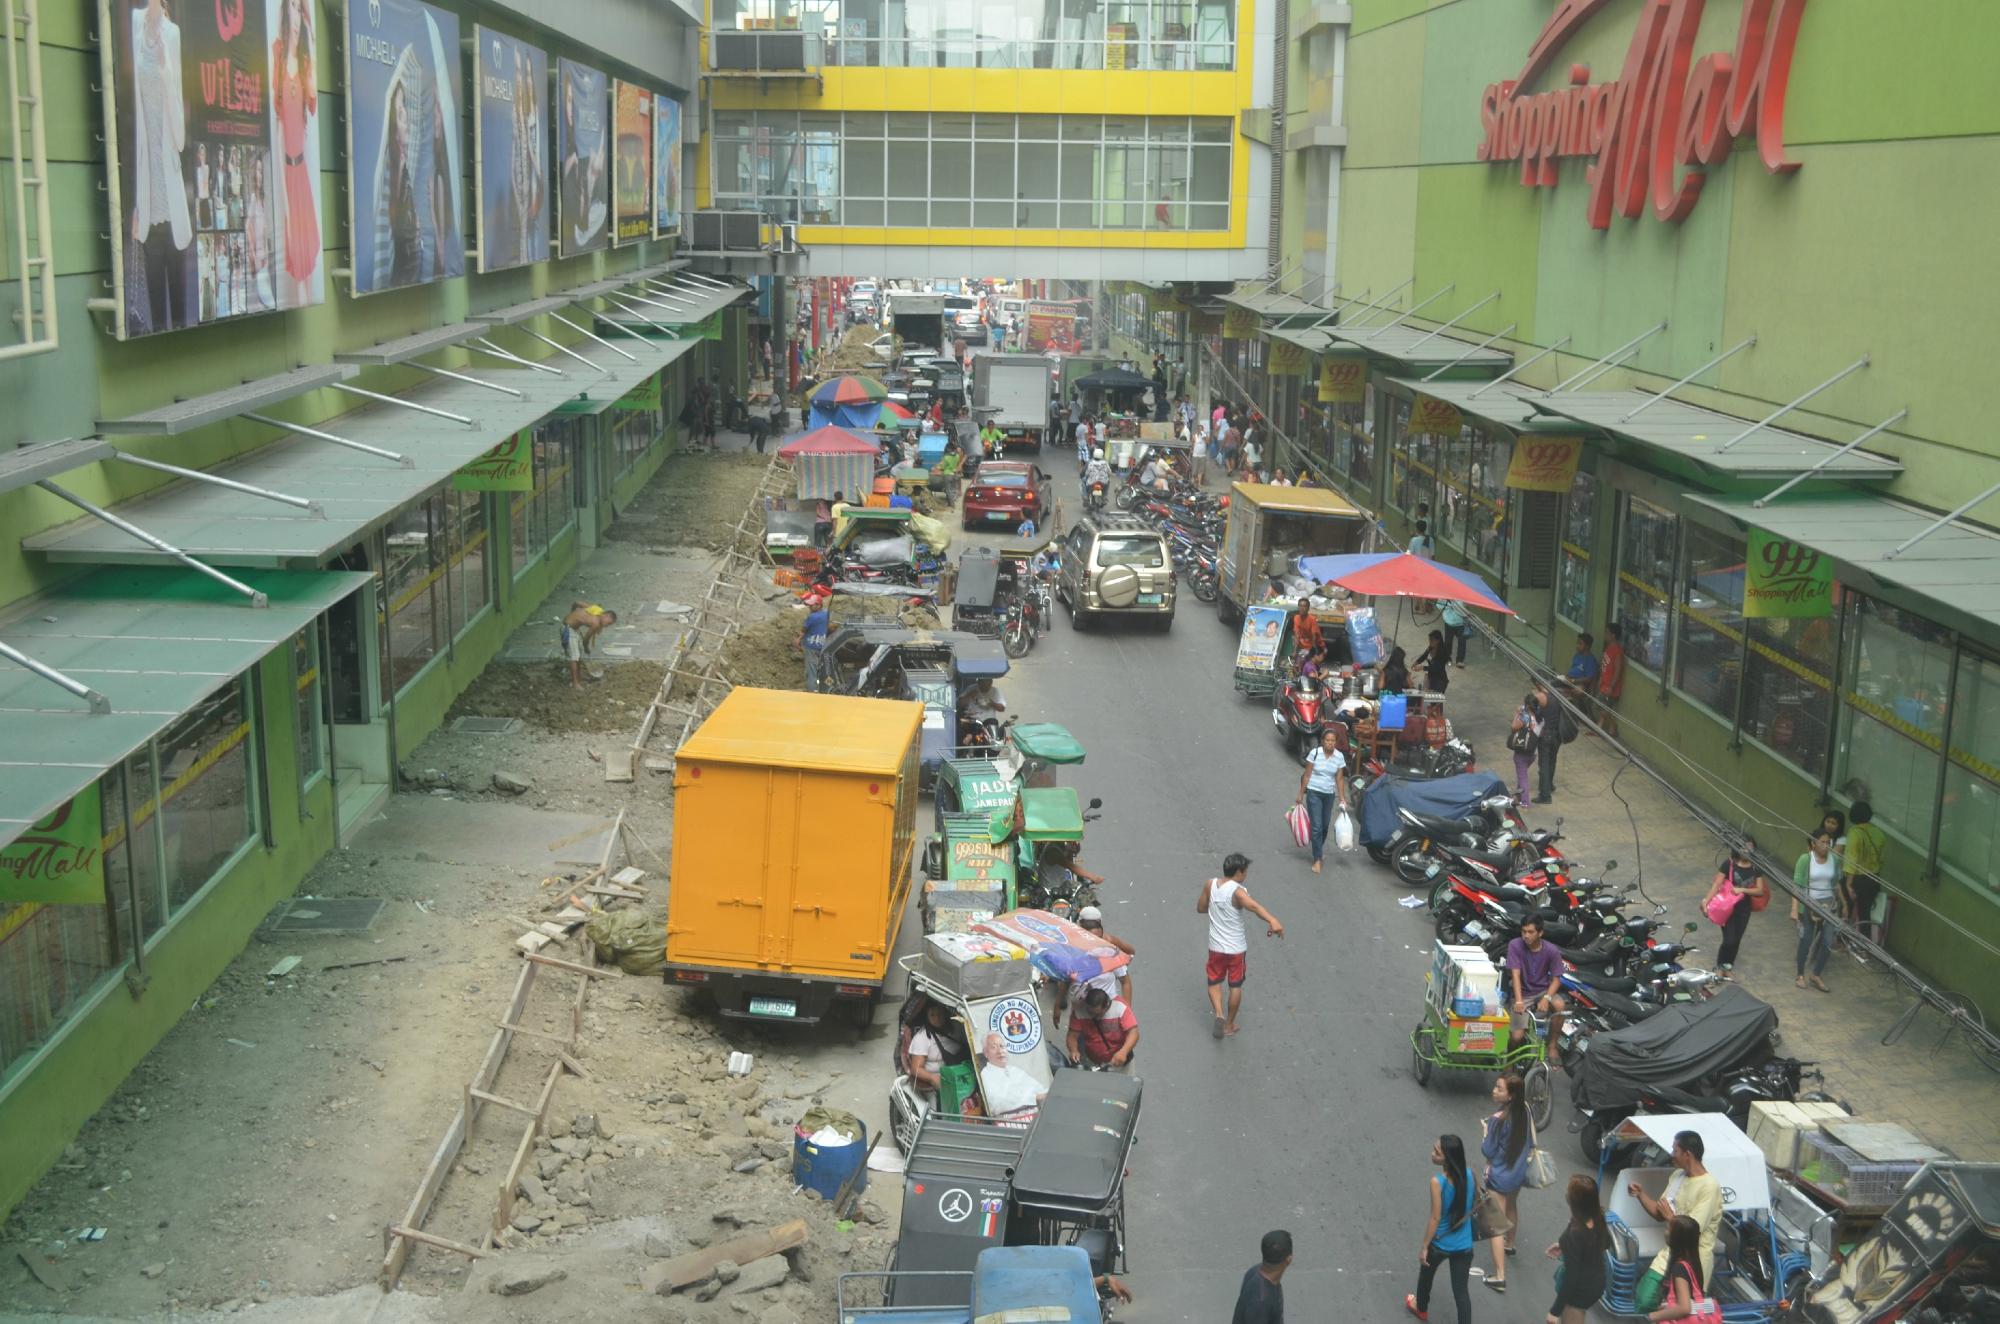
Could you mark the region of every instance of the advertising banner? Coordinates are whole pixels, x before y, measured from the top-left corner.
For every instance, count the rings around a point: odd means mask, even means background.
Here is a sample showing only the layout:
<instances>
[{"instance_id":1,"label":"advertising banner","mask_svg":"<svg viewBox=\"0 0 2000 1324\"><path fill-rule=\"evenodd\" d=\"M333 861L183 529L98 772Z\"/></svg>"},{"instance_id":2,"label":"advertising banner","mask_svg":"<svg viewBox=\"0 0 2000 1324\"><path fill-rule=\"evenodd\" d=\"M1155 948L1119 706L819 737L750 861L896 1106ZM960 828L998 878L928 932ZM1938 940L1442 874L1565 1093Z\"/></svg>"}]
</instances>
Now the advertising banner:
<instances>
[{"instance_id":1,"label":"advertising banner","mask_svg":"<svg viewBox=\"0 0 2000 1324\"><path fill-rule=\"evenodd\" d=\"M1409 428L1410 434L1425 434L1445 436L1455 436L1461 431L1462 421L1458 410L1447 402L1419 395L1413 403Z\"/></svg>"},{"instance_id":2,"label":"advertising banner","mask_svg":"<svg viewBox=\"0 0 2000 1324\"><path fill-rule=\"evenodd\" d=\"M1226 339L1246 340L1255 338L1260 324L1260 317L1255 311L1231 306L1225 309L1223 316L1223 333Z\"/></svg>"},{"instance_id":3,"label":"advertising banner","mask_svg":"<svg viewBox=\"0 0 2000 1324\"><path fill-rule=\"evenodd\" d=\"M541 49L483 27L474 29L478 58L476 79L477 131L475 194L477 201L479 270L491 272L545 260L550 256L550 213L547 182L548 122L544 109L548 77L548 58Z\"/></svg>"},{"instance_id":4,"label":"advertising banner","mask_svg":"<svg viewBox=\"0 0 2000 1324\"><path fill-rule=\"evenodd\" d=\"M100 796L95 788L88 789L0 849L0 905L21 902L102 904L105 898Z\"/></svg>"},{"instance_id":5,"label":"advertising banner","mask_svg":"<svg viewBox=\"0 0 2000 1324\"><path fill-rule=\"evenodd\" d=\"M488 491L532 491L533 430L522 430L489 450L484 455L459 469L453 476L452 486L455 491L479 492Z\"/></svg>"},{"instance_id":6,"label":"advertising banner","mask_svg":"<svg viewBox=\"0 0 2000 1324\"><path fill-rule=\"evenodd\" d=\"M1270 373L1282 375L1304 375L1307 370L1307 355L1303 347L1289 341L1273 340L1268 369Z\"/></svg>"},{"instance_id":7,"label":"advertising banner","mask_svg":"<svg viewBox=\"0 0 2000 1324\"><path fill-rule=\"evenodd\" d=\"M617 407L625 410L648 411L660 409L662 402L662 374L655 373L618 400Z\"/></svg>"},{"instance_id":8,"label":"advertising banner","mask_svg":"<svg viewBox=\"0 0 2000 1324\"><path fill-rule=\"evenodd\" d=\"M653 95L648 89L619 80L614 82L614 120L615 137L613 180L614 241L621 246L651 238L653 233L653 186L651 156L655 127L653 117Z\"/></svg>"},{"instance_id":9,"label":"advertising banner","mask_svg":"<svg viewBox=\"0 0 2000 1324\"><path fill-rule=\"evenodd\" d=\"M573 256L606 248L610 235L608 159L609 87L605 73L563 58L558 62L557 181L558 195L557 220L562 256Z\"/></svg>"},{"instance_id":10,"label":"advertising banner","mask_svg":"<svg viewBox=\"0 0 2000 1324\"><path fill-rule=\"evenodd\" d=\"M1362 404L1365 398L1366 380L1366 361L1359 357L1322 360L1318 388L1318 398L1321 403L1338 404Z\"/></svg>"},{"instance_id":11,"label":"advertising banner","mask_svg":"<svg viewBox=\"0 0 2000 1324\"><path fill-rule=\"evenodd\" d=\"M1284 629L1287 610L1283 604L1246 606L1235 666L1239 669L1262 671L1274 671Z\"/></svg>"},{"instance_id":12,"label":"advertising banner","mask_svg":"<svg viewBox=\"0 0 2000 1324\"><path fill-rule=\"evenodd\" d=\"M1747 541L1747 570L1743 596L1743 613L1746 618L1818 618L1832 615L1832 563L1817 551L1754 528L1749 531Z\"/></svg>"},{"instance_id":13,"label":"advertising banner","mask_svg":"<svg viewBox=\"0 0 2000 1324\"><path fill-rule=\"evenodd\" d=\"M353 288L356 296L464 275L465 266L462 206L462 84L458 17L417 0L349 0L347 7L349 209Z\"/></svg>"},{"instance_id":14,"label":"advertising banner","mask_svg":"<svg viewBox=\"0 0 2000 1324\"><path fill-rule=\"evenodd\" d=\"M678 234L681 227L682 107L679 101L663 95L655 95L653 102L654 116L653 143L653 231L656 238Z\"/></svg>"},{"instance_id":15,"label":"advertising banner","mask_svg":"<svg viewBox=\"0 0 2000 1324\"><path fill-rule=\"evenodd\" d=\"M323 302L325 284L320 231L318 60L329 57L308 0L236 0L212 5L114 4L100 4L101 57L111 181L115 334L124 339Z\"/></svg>"},{"instance_id":16,"label":"advertising banner","mask_svg":"<svg viewBox=\"0 0 2000 1324\"><path fill-rule=\"evenodd\" d=\"M1568 493L1573 485L1583 445L1582 438L1525 434L1516 439L1505 481L1505 487L1523 490Z\"/></svg>"},{"instance_id":17,"label":"advertising banner","mask_svg":"<svg viewBox=\"0 0 2000 1324\"><path fill-rule=\"evenodd\" d=\"M1058 302L1030 301L1026 311L1026 347L1029 352L1042 352L1054 350L1060 353L1075 353L1080 347L1076 333L1077 311L1073 305Z\"/></svg>"}]
</instances>

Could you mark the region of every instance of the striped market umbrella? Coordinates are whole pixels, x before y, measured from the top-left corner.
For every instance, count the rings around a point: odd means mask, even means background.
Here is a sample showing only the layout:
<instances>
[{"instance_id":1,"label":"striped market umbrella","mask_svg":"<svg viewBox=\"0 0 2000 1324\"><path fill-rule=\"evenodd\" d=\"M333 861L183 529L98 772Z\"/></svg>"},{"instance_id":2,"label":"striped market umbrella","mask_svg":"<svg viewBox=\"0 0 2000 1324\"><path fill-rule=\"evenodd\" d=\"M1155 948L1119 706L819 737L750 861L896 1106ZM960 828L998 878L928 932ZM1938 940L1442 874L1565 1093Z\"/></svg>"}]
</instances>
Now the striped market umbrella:
<instances>
[{"instance_id":1,"label":"striped market umbrella","mask_svg":"<svg viewBox=\"0 0 2000 1324\"><path fill-rule=\"evenodd\" d=\"M874 476L879 447L876 442L837 426L822 426L797 437L780 448L778 454L794 464L797 496L803 499L821 499L841 494L857 497L867 492Z\"/></svg>"},{"instance_id":2,"label":"striped market umbrella","mask_svg":"<svg viewBox=\"0 0 2000 1324\"><path fill-rule=\"evenodd\" d=\"M887 398L888 390L882 383L873 378L855 375L846 375L832 379L815 390L810 398L811 403L824 406L847 405L881 402Z\"/></svg>"},{"instance_id":3,"label":"striped market umbrella","mask_svg":"<svg viewBox=\"0 0 2000 1324\"><path fill-rule=\"evenodd\" d=\"M1360 595L1408 597L1456 602L1509 615L1515 614L1478 575L1407 553L1379 553L1300 558L1300 572L1318 582L1331 583Z\"/></svg>"},{"instance_id":4,"label":"striped market umbrella","mask_svg":"<svg viewBox=\"0 0 2000 1324\"><path fill-rule=\"evenodd\" d=\"M898 420L907 420L915 418L913 412L903 405L893 401L885 401L883 408L884 413Z\"/></svg>"}]
</instances>

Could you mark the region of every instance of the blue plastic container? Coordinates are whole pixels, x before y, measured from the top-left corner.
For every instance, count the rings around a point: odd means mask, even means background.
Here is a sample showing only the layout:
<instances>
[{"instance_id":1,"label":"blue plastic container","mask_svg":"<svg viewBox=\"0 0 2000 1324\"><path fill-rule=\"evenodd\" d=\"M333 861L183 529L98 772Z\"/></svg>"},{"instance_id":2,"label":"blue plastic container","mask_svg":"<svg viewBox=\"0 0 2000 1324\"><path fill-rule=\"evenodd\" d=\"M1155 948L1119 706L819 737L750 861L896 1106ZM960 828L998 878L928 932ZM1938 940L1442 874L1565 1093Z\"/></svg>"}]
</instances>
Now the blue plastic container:
<instances>
[{"instance_id":1,"label":"blue plastic container","mask_svg":"<svg viewBox=\"0 0 2000 1324\"><path fill-rule=\"evenodd\" d=\"M1407 718L1407 697L1400 693L1385 693L1379 699L1378 729L1399 731L1405 728Z\"/></svg>"},{"instance_id":2,"label":"blue plastic container","mask_svg":"<svg viewBox=\"0 0 2000 1324\"><path fill-rule=\"evenodd\" d=\"M796 1183L813 1190L829 1201L835 1199L849 1179L857 1174L852 1190L857 1194L866 1189L867 1175L864 1164L868 1149L866 1130L863 1122L861 1134L846 1145L824 1146L813 1144L804 1129L795 1129L793 1176Z\"/></svg>"},{"instance_id":3,"label":"blue plastic container","mask_svg":"<svg viewBox=\"0 0 2000 1324\"><path fill-rule=\"evenodd\" d=\"M1474 997L1454 997L1452 1004L1454 1014L1463 1018L1475 1018L1485 1015L1485 1006L1481 999Z\"/></svg>"}]
</instances>

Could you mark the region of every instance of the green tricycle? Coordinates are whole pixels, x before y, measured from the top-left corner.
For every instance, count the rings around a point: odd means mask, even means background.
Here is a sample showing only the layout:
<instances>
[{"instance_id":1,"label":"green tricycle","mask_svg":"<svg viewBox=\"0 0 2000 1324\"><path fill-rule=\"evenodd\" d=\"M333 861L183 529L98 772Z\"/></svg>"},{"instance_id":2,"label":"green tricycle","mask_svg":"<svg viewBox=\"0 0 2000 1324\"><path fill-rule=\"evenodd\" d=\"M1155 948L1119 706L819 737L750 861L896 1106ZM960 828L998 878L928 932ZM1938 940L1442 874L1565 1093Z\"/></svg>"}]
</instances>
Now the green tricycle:
<instances>
[{"instance_id":1,"label":"green tricycle","mask_svg":"<svg viewBox=\"0 0 2000 1324\"><path fill-rule=\"evenodd\" d=\"M1538 1131L1547 1129L1553 1117L1553 1093L1544 1034L1546 1022L1531 1017L1529 1031L1516 1039L1511 1018L1505 1014L1462 1016L1430 994L1432 983L1428 978L1423 1018L1412 1034L1413 1074L1419 1086L1427 1087L1435 1070L1496 1073L1519 1069L1523 1075L1524 1093L1531 1120Z\"/></svg>"}]
</instances>

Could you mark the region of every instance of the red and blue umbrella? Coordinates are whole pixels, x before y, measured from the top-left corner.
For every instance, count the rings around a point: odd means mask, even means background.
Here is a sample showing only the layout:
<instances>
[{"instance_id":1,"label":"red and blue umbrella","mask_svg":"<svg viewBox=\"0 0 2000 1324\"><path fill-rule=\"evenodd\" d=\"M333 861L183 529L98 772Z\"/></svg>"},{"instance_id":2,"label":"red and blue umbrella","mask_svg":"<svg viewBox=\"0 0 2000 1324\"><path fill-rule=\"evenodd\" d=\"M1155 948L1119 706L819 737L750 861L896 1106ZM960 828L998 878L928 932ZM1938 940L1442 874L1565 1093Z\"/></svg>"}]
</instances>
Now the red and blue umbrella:
<instances>
[{"instance_id":1,"label":"red and blue umbrella","mask_svg":"<svg viewBox=\"0 0 2000 1324\"><path fill-rule=\"evenodd\" d=\"M843 375L826 382L814 391L810 398L811 403L827 407L881 402L887 398L888 390L882 383L870 377L854 375Z\"/></svg>"},{"instance_id":2,"label":"red and blue umbrella","mask_svg":"<svg viewBox=\"0 0 2000 1324\"><path fill-rule=\"evenodd\" d=\"M1509 615L1515 614L1478 575L1408 553L1375 553L1300 558L1300 573L1320 583L1330 583L1359 595L1384 597L1391 596L1450 601Z\"/></svg>"}]
</instances>

